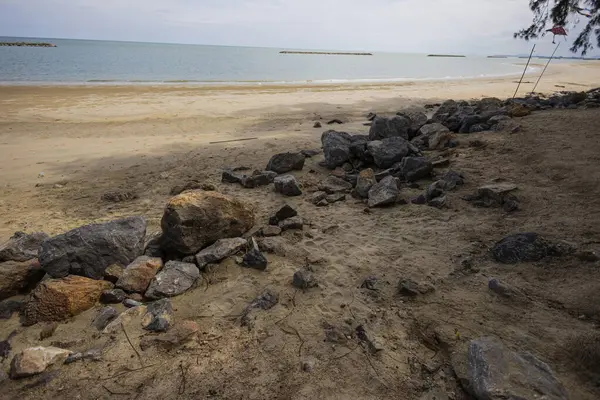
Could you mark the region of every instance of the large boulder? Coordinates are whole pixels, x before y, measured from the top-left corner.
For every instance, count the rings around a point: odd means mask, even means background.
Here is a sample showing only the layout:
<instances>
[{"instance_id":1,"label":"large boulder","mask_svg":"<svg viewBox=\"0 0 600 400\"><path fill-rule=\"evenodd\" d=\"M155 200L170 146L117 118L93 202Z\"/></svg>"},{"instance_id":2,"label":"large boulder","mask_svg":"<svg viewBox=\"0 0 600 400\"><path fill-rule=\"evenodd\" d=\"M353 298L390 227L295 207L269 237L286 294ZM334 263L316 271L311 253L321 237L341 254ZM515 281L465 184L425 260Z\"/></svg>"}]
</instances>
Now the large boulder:
<instances>
[{"instance_id":1,"label":"large boulder","mask_svg":"<svg viewBox=\"0 0 600 400\"><path fill-rule=\"evenodd\" d=\"M254 212L249 206L234 198L217 192L195 191L188 191L170 199L165 209L161 224L163 232L163 248L169 252L181 255L192 255L219 239L241 236L254 225Z\"/></svg>"},{"instance_id":2,"label":"large boulder","mask_svg":"<svg viewBox=\"0 0 600 400\"><path fill-rule=\"evenodd\" d=\"M419 129L427 123L428 119L427 115L423 112L419 110L403 110L405 111L398 112L397 115L402 116L409 119L410 123L409 129L408 134L409 132L409 138L412 138L418 135Z\"/></svg>"},{"instance_id":3,"label":"large boulder","mask_svg":"<svg viewBox=\"0 0 600 400\"><path fill-rule=\"evenodd\" d=\"M321 137L326 166L330 169L335 169L336 167L341 166L350 159L350 146L352 143L352 138L350 134L343 132L339 132L330 130L323 133Z\"/></svg>"},{"instance_id":4,"label":"large boulder","mask_svg":"<svg viewBox=\"0 0 600 400\"><path fill-rule=\"evenodd\" d=\"M11 363L10 372L10 377L13 379L19 379L37 375L45 371L50 365L61 363L68 357L71 352L68 350L61 349L56 347L30 347L15 355Z\"/></svg>"},{"instance_id":5,"label":"large boulder","mask_svg":"<svg viewBox=\"0 0 600 400\"><path fill-rule=\"evenodd\" d=\"M140 256L125 268L121 276L118 280L115 286L127 292L144 293L152 280L158 272L163 266L162 259L144 256Z\"/></svg>"},{"instance_id":6,"label":"large boulder","mask_svg":"<svg viewBox=\"0 0 600 400\"><path fill-rule=\"evenodd\" d=\"M200 275L198 267L194 264L175 261L170 261L165 264L163 269L156 275L150 284L144 296L150 299L157 299L176 296L185 292L196 282Z\"/></svg>"},{"instance_id":7,"label":"large boulder","mask_svg":"<svg viewBox=\"0 0 600 400\"><path fill-rule=\"evenodd\" d=\"M431 120L441 123L445 122L448 118L457 112L459 108L459 106L457 102L453 100L448 100L443 102L433 115Z\"/></svg>"},{"instance_id":8,"label":"large boulder","mask_svg":"<svg viewBox=\"0 0 600 400\"><path fill-rule=\"evenodd\" d=\"M420 148L432 150L437 150L442 149L447 146L448 141L452 138L452 134L448 128L440 123L432 123L422 126L419 132L419 135L412 140L412 143Z\"/></svg>"},{"instance_id":9,"label":"large boulder","mask_svg":"<svg viewBox=\"0 0 600 400\"><path fill-rule=\"evenodd\" d=\"M113 264L126 265L142 254L144 249L146 230L146 220L141 217L130 217L105 223L88 225L77 228L60 235L44 240L41 244L39 251L39 260L43 269L53 278L61 278L70 274L83 276L93 279L103 279L106 268Z\"/></svg>"},{"instance_id":10,"label":"large boulder","mask_svg":"<svg viewBox=\"0 0 600 400\"><path fill-rule=\"evenodd\" d=\"M202 250L195 256L197 265L201 269L211 263L215 263L240 251L245 248L247 244L247 240L243 238L228 238L224 239L220 239L210 246Z\"/></svg>"},{"instance_id":11,"label":"large boulder","mask_svg":"<svg viewBox=\"0 0 600 400\"><path fill-rule=\"evenodd\" d=\"M409 132L411 125L411 120L404 116L396 116L391 118L377 117L372 121L369 133L369 140L380 140L393 137L400 137L405 139L409 139Z\"/></svg>"},{"instance_id":12,"label":"large boulder","mask_svg":"<svg viewBox=\"0 0 600 400\"><path fill-rule=\"evenodd\" d=\"M501 240L494 245L492 249L492 255L496 261L506 264L515 264L521 262L531 262L538 261L548 256L559 256L567 254L573 250L568 244L553 242L542 237L536 233L530 232L510 235Z\"/></svg>"},{"instance_id":13,"label":"large boulder","mask_svg":"<svg viewBox=\"0 0 600 400\"><path fill-rule=\"evenodd\" d=\"M9 240L0 246L0 262L9 261L26 261L37 258L40 245L42 241L48 238L47 234L40 232L29 234L22 232L16 232Z\"/></svg>"},{"instance_id":14,"label":"large boulder","mask_svg":"<svg viewBox=\"0 0 600 400\"><path fill-rule=\"evenodd\" d=\"M368 203L369 207L381 207L393 204L395 203L399 194L399 190L397 186L396 178L389 176L384 178L378 183L372 186L368 194Z\"/></svg>"},{"instance_id":15,"label":"large boulder","mask_svg":"<svg viewBox=\"0 0 600 400\"><path fill-rule=\"evenodd\" d=\"M488 98L484 98L478 101L475 105L476 111L481 113L497 111L503 107L503 101L497 98L492 97Z\"/></svg>"},{"instance_id":16,"label":"large boulder","mask_svg":"<svg viewBox=\"0 0 600 400\"><path fill-rule=\"evenodd\" d=\"M275 192L283 194L285 196L298 196L302 194L302 192L295 177L292 175L283 175L275 178L274 182L274 186Z\"/></svg>"},{"instance_id":17,"label":"large boulder","mask_svg":"<svg viewBox=\"0 0 600 400\"><path fill-rule=\"evenodd\" d=\"M360 172L357 179L357 183L355 189L356 193L359 197L363 198L367 198L369 191L377 182L374 172L370 167Z\"/></svg>"},{"instance_id":18,"label":"large boulder","mask_svg":"<svg viewBox=\"0 0 600 400\"><path fill-rule=\"evenodd\" d=\"M376 140L369 142L367 146L369 153L373 156L375 164L379 167L384 169L392 167L396 163L401 161L403 157L407 156L409 153L409 142L401 137L391 137L381 140Z\"/></svg>"},{"instance_id":19,"label":"large boulder","mask_svg":"<svg viewBox=\"0 0 600 400\"><path fill-rule=\"evenodd\" d=\"M24 310L24 318L23 325L28 326L39 322L48 321L61 321L72 317L94 306L98 301L104 290L110 289L114 286L109 282L101 280L95 280L83 277L71 275L67 277L59 279L51 279L41 282L31 294Z\"/></svg>"},{"instance_id":20,"label":"large boulder","mask_svg":"<svg viewBox=\"0 0 600 400\"><path fill-rule=\"evenodd\" d=\"M275 172L279 174L283 174L295 170L302 170L304 165L305 160L305 156L301 153L281 153L273 156L271 158L267 165L266 170Z\"/></svg>"},{"instance_id":21,"label":"large boulder","mask_svg":"<svg viewBox=\"0 0 600 400\"><path fill-rule=\"evenodd\" d=\"M41 267L37 259L25 261L24 262L12 261L8 261L0 263L0 300L2 300L15 295L28 288L32 287L40 281L44 277L45 273Z\"/></svg>"},{"instance_id":22,"label":"large boulder","mask_svg":"<svg viewBox=\"0 0 600 400\"><path fill-rule=\"evenodd\" d=\"M423 157L404 157L400 163L398 167L399 173L405 180L411 182L426 178L430 176L433 170L433 166L431 162Z\"/></svg>"},{"instance_id":23,"label":"large boulder","mask_svg":"<svg viewBox=\"0 0 600 400\"><path fill-rule=\"evenodd\" d=\"M568 394L549 366L528 352L519 353L511 350L495 338L483 337L471 341L465 350L457 352L452 356L452 366L457 377L464 389L476 399L496 400L513 399L531 399L568 400Z\"/></svg>"}]
</instances>

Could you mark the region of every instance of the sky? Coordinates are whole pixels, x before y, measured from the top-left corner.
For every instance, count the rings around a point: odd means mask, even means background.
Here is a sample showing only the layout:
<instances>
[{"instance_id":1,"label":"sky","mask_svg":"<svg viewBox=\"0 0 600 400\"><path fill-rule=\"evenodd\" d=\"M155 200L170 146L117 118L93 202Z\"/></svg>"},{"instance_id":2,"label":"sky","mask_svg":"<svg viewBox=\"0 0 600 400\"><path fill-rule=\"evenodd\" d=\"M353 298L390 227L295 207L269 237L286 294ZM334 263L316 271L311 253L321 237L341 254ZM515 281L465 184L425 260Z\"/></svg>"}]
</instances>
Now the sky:
<instances>
[{"instance_id":1,"label":"sky","mask_svg":"<svg viewBox=\"0 0 600 400\"><path fill-rule=\"evenodd\" d=\"M529 53L533 43L513 39L512 33L530 24L532 16L528 6L529 0L0 0L0 36L91 39L290 48L432 53L501 54ZM554 48L551 35L537 41L537 54L550 54ZM570 43L564 41L558 55L573 55L568 50ZM570 34L572 40L576 35L576 27ZM565 40L561 36L556 42ZM599 53L593 50L590 55Z\"/></svg>"}]
</instances>

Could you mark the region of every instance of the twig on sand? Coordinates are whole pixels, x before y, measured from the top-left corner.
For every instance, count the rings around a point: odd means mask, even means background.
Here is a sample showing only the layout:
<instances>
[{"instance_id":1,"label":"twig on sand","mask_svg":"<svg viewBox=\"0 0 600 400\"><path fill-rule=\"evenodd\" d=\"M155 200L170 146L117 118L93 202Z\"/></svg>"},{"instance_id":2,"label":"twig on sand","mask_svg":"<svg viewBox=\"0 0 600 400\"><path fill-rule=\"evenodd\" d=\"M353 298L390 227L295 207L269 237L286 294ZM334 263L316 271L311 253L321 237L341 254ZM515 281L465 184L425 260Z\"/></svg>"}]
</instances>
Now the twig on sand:
<instances>
[{"instance_id":1,"label":"twig on sand","mask_svg":"<svg viewBox=\"0 0 600 400\"><path fill-rule=\"evenodd\" d=\"M139 360L143 368L144 366L144 364L142 358L140 354L134 346L131 341L125 329L123 322L121 322L121 327L124 333L129 344L136 354Z\"/></svg>"},{"instance_id":2,"label":"twig on sand","mask_svg":"<svg viewBox=\"0 0 600 400\"><path fill-rule=\"evenodd\" d=\"M391 389L386 383L380 375L379 373L373 364L369 355L365 350L364 354L366 357L371 367L372 368L379 379L384 386L385 387L389 390L391 390Z\"/></svg>"},{"instance_id":3,"label":"twig on sand","mask_svg":"<svg viewBox=\"0 0 600 400\"><path fill-rule=\"evenodd\" d=\"M181 381L178 392L179 395L185 394L186 386L187 380L186 382L187 377L187 373L190 367L188 364L184 369L183 363L178 366L180 367L182 376Z\"/></svg>"},{"instance_id":4,"label":"twig on sand","mask_svg":"<svg viewBox=\"0 0 600 400\"><path fill-rule=\"evenodd\" d=\"M298 338L300 341L300 345L298 351L298 355L301 356L301 353L305 340L302 338L297 329L291 326L287 325L292 331L292 332L287 331L283 328L285 327L278 326L284 333L291 334L295 334Z\"/></svg>"},{"instance_id":5,"label":"twig on sand","mask_svg":"<svg viewBox=\"0 0 600 400\"><path fill-rule=\"evenodd\" d=\"M129 395L132 393L128 392L124 392L116 391L112 390L105 385L102 385L102 386L106 391L112 395Z\"/></svg>"},{"instance_id":6,"label":"twig on sand","mask_svg":"<svg viewBox=\"0 0 600 400\"><path fill-rule=\"evenodd\" d=\"M245 141L259 139L256 137L252 137L250 138L243 138L227 140L217 141L209 142L209 144L227 143L232 142Z\"/></svg>"},{"instance_id":7,"label":"twig on sand","mask_svg":"<svg viewBox=\"0 0 600 400\"><path fill-rule=\"evenodd\" d=\"M121 376L125 375L131 372L135 372L147 369L157 365L158 364L152 364L150 365L134 369L128 368L126 368L126 370L105 378L99 380L104 381L120 377Z\"/></svg>"}]
</instances>

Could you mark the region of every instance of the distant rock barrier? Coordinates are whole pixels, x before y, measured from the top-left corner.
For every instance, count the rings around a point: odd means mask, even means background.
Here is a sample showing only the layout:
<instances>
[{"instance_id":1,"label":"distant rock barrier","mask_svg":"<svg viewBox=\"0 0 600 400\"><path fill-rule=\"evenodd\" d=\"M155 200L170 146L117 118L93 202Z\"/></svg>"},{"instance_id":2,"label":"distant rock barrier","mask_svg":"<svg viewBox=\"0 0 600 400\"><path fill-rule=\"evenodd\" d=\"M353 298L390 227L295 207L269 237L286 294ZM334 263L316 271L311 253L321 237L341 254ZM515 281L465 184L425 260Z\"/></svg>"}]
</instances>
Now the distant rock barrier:
<instances>
[{"instance_id":1,"label":"distant rock barrier","mask_svg":"<svg viewBox=\"0 0 600 400\"><path fill-rule=\"evenodd\" d=\"M0 46L21 47L58 47L54 44L41 42L0 42Z\"/></svg>"}]
</instances>

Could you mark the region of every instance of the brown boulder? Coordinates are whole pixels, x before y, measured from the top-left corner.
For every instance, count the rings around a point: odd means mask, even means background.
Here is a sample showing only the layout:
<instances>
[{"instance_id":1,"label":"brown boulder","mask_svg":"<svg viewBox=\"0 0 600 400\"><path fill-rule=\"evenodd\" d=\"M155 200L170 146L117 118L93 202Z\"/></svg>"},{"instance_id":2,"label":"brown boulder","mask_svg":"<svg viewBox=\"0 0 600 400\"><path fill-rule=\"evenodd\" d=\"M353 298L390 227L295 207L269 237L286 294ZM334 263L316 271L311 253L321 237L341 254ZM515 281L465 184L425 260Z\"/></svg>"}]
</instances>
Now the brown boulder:
<instances>
[{"instance_id":1,"label":"brown boulder","mask_svg":"<svg viewBox=\"0 0 600 400\"><path fill-rule=\"evenodd\" d=\"M147 289L150 283L157 273L163 266L163 261L159 258L155 258L144 256L139 257L124 269L122 275L116 283L116 287L124 290L127 292L131 292L144 293Z\"/></svg>"},{"instance_id":2,"label":"brown boulder","mask_svg":"<svg viewBox=\"0 0 600 400\"><path fill-rule=\"evenodd\" d=\"M24 325L27 326L44 321L59 321L67 319L76 315L94 306L99 299L103 291L113 287L112 283L105 281L100 281L78 276L69 276L59 279L52 279L42 282L32 293L25 307L24 318Z\"/></svg>"},{"instance_id":3,"label":"brown boulder","mask_svg":"<svg viewBox=\"0 0 600 400\"><path fill-rule=\"evenodd\" d=\"M9 261L0 263L0 300L2 300L15 295L24 290L36 284L44 277L45 273L41 267L37 259L22 262L14 261Z\"/></svg>"},{"instance_id":4,"label":"brown boulder","mask_svg":"<svg viewBox=\"0 0 600 400\"><path fill-rule=\"evenodd\" d=\"M188 191L170 199L166 207L161 223L163 234L163 248L167 251L182 255L191 255L212 244L219 239L237 237L241 236L254 225L254 212L249 206L234 198L217 192L193 191Z\"/></svg>"}]
</instances>

